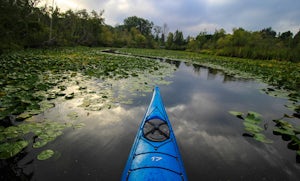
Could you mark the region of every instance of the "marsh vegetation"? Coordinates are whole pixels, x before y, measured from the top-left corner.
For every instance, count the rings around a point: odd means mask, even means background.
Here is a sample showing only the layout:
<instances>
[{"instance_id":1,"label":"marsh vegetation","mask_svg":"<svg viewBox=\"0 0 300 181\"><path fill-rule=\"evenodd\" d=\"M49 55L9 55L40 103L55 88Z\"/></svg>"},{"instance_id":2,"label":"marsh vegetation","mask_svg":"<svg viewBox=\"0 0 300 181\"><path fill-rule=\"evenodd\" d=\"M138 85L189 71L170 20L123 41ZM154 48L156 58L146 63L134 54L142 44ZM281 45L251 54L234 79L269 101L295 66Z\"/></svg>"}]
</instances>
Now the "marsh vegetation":
<instances>
[{"instance_id":1,"label":"marsh vegetation","mask_svg":"<svg viewBox=\"0 0 300 181\"><path fill-rule=\"evenodd\" d=\"M299 178L300 148L300 129L299 125L300 109L300 36L299 32L294 35L289 31L280 34L269 28L253 32L240 28L234 28L232 33L226 33L223 29L217 30L212 35L202 31L195 37L184 37L182 31L166 32L167 26L161 27L146 19L134 16L125 18L123 24L114 27L104 24L103 12L81 10L61 12L58 8L36 6L37 0L23 0L11 1L5 0L0 2L0 158L0 165L6 174L0 176L0 180L56 180L78 179L83 180L118 180L124 166L138 126L148 103L154 85L159 85L181 150L189 178L197 180L204 178L208 180L237 180L243 178L254 180L266 179L295 180ZM212 171L219 173L211 175Z\"/></svg>"},{"instance_id":2,"label":"marsh vegetation","mask_svg":"<svg viewBox=\"0 0 300 181\"><path fill-rule=\"evenodd\" d=\"M299 99L299 93L295 88L295 82L299 81L296 63L272 61L272 67L276 67L274 71L262 65L263 61L252 60L234 59L177 51L164 51L140 49L113 49L79 47L75 48L40 49L19 51L2 54L0 99L1 103L0 154L4 168L10 170L20 164L31 171L32 164L24 165L24 161L33 162L41 166L35 176L30 178L44 178L47 168L37 161L51 160L47 165L51 167L52 160L56 164L68 163L72 165L72 160L80 160L77 155L85 149L94 150L100 153L95 164L116 154L123 157L114 161L120 166L120 173L128 154L121 154L116 151L124 147L130 149L131 137L122 137L129 131L133 138L136 131L136 126L130 126L133 122L137 126L144 110L139 108L146 107L150 93L154 85L160 85L164 94L164 99L174 124L175 133L182 146L189 150L189 154L195 154L206 155L198 147L206 147L201 143L196 147L189 144L188 134L194 139L211 142L211 146L217 142L207 140L206 134L221 135L226 141L235 140L248 148L247 154L252 155L251 150L259 148L259 144L271 145L275 149L286 147L285 143L279 145L279 135L286 141L289 149L297 155L296 162L299 158ZM198 178L195 168L199 166L198 161L192 162L186 161L187 169L192 177ZM288 159L293 156L286 150L283 155L278 157ZM91 164L95 158L89 158L87 153L84 164ZM294 76L290 82L279 83L287 76ZM285 165L291 170L295 170L292 162ZM20 173L12 173L18 175L28 175L28 170ZM111 173L115 173L116 166L110 166ZM76 173L71 171L64 175L70 177ZM290 71L280 73L279 68ZM217 125L217 130L213 129L211 124ZM248 145L245 141L256 141ZM189 160L189 156L185 154L182 156ZM268 160L262 164L268 167ZM226 138L227 131L232 136ZM13 175L4 175L4 179ZM221 150L228 149L225 145ZM207 157L213 159L213 154ZM107 174L104 178L112 177ZM181 132L183 126L186 131ZM95 178L98 174L94 173ZM87 170L82 172L91 172Z\"/></svg>"}]
</instances>

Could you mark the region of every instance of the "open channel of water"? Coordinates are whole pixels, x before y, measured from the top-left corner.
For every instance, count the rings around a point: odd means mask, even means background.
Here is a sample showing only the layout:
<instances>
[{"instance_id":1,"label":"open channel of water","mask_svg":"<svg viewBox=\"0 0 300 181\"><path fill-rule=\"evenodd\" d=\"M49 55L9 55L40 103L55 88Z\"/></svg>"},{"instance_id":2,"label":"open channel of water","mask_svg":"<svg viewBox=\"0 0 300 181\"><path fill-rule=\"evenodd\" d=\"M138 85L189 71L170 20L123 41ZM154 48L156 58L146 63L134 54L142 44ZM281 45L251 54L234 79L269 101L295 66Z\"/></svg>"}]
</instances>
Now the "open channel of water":
<instances>
[{"instance_id":1,"label":"open channel of water","mask_svg":"<svg viewBox=\"0 0 300 181\"><path fill-rule=\"evenodd\" d=\"M172 84L160 86L163 100L177 139L189 180L297 180L300 176L300 163L295 151L287 148L288 142L282 140L280 136L274 135L272 129L276 125L272 120L281 118L285 114L291 115L294 111L287 109L288 99L272 97L261 92L267 85L248 79L235 78L227 75L221 71L183 62L173 62L177 68L172 77L167 78ZM98 111L88 111L78 106L82 100L75 98L71 100L56 103L56 106L39 116L55 120L63 120L76 111L75 119L85 123L85 127L75 130L69 129L65 130L64 134L46 146L56 151L55 156L45 161L40 161L35 158L38 150L33 150L21 154L17 157L3 165L3 173L10 177L17 176L26 180L120 180L121 175L138 128L151 98L152 93L148 93L144 96L131 96L132 104L121 104L115 107ZM243 121L228 113L233 110L242 112L253 111L261 114L265 127L263 134L274 143L268 144L259 142L250 137L242 136L245 132ZM289 120L299 126L299 118Z\"/></svg>"}]
</instances>

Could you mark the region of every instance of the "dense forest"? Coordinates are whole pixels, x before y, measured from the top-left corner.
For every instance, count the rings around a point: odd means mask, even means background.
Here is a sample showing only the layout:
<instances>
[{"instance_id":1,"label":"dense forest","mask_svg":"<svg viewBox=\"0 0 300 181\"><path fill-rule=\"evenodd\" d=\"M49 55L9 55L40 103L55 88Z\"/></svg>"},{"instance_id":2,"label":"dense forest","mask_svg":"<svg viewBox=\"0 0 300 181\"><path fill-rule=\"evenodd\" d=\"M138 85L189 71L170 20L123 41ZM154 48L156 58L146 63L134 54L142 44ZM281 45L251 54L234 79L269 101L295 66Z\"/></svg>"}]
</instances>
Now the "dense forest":
<instances>
[{"instance_id":1,"label":"dense forest","mask_svg":"<svg viewBox=\"0 0 300 181\"><path fill-rule=\"evenodd\" d=\"M199 30L200 33L195 37L190 37L184 38L183 33L178 30L174 32L167 32L167 24L160 26L154 25L154 23L146 19L134 16L125 18L122 25L112 26L105 24L103 16L104 11L98 12L94 11L90 12L84 9L75 11L71 10L61 12L58 7L54 8L50 6L40 7L37 6L39 0L0 0L0 53L10 50L29 48L34 48L64 46L97 46L120 47L157 48L161 48L192 51L209 54L256 59L271 59L300 62L300 31L294 35L291 31L277 33L270 27L257 31L248 31L242 28L234 28L232 33L226 33L224 29L217 30L212 34Z\"/></svg>"}]
</instances>

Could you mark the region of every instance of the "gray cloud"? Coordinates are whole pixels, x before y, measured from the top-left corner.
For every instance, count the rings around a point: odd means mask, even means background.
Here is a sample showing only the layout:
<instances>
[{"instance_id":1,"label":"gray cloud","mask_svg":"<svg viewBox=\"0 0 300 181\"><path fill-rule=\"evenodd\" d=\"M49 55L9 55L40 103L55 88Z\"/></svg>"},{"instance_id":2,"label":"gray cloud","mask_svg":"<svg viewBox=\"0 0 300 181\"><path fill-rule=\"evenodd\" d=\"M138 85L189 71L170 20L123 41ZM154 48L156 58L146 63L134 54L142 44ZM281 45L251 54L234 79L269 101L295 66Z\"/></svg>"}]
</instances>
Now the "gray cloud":
<instances>
[{"instance_id":1,"label":"gray cloud","mask_svg":"<svg viewBox=\"0 0 300 181\"><path fill-rule=\"evenodd\" d=\"M76 0L57 0L56 4L62 9L71 8L81 9L82 8L99 11L104 10L105 23L114 26L117 24L122 24L124 19L127 17L135 15L149 20L153 22L157 25L163 25L163 23L167 23L170 31L174 32L177 29L183 31L185 35L190 35L194 36L203 30L212 33L217 29L224 28L227 32L231 32L233 27L241 27L250 31L256 31L264 28L271 27L278 32L283 32L289 30L295 33L300 29L300 0L245 0L241 1L235 0Z\"/></svg>"}]
</instances>

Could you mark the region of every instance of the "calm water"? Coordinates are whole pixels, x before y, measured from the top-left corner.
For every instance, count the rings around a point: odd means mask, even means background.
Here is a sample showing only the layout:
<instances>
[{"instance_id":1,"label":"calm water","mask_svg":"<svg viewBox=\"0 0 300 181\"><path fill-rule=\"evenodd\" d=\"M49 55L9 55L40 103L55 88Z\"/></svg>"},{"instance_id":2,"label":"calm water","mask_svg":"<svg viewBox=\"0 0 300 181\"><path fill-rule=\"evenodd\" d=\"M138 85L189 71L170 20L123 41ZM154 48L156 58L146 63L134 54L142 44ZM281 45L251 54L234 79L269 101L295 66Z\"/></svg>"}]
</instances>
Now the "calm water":
<instances>
[{"instance_id":1,"label":"calm water","mask_svg":"<svg viewBox=\"0 0 300 181\"><path fill-rule=\"evenodd\" d=\"M178 142L189 180L299 180L300 174L300 166L296 158L296 152L288 149L287 142L283 141L280 136L272 135L273 120L282 117L284 113L293 114L283 105L287 104L287 100L279 98L274 98L260 92L264 85L251 80L239 79L228 76L219 71L194 65L188 65L184 63L177 63L178 68L173 77L168 79L173 80L171 85L160 86L162 96ZM119 180L120 178L140 122L150 101L152 92L143 97L133 97L133 105L124 105L108 110L96 112L90 111L84 111L76 105L80 100L75 99L59 103L56 107L48 111L41 116L48 118L60 120L67 119L67 114L75 111L79 114L76 119L85 123L86 127L75 130L69 129L61 136L53 142L49 143L46 147L61 153L46 161L39 161L35 158L38 152L44 149L36 150L31 150L8 162L3 166L1 175L6 175L11 178L16 174L21 178L32 180ZM271 144L264 144L256 141L251 138L242 136L245 131L242 121L229 114L230 110L245 112L252 111L260 113L270 128L264 134L275 142Z\"/></svg>"}]
</instances>

